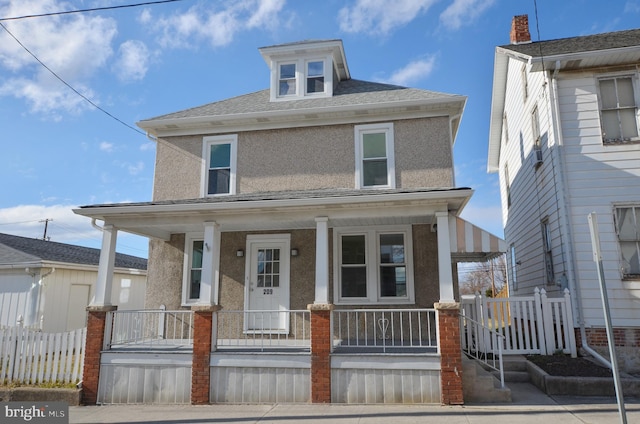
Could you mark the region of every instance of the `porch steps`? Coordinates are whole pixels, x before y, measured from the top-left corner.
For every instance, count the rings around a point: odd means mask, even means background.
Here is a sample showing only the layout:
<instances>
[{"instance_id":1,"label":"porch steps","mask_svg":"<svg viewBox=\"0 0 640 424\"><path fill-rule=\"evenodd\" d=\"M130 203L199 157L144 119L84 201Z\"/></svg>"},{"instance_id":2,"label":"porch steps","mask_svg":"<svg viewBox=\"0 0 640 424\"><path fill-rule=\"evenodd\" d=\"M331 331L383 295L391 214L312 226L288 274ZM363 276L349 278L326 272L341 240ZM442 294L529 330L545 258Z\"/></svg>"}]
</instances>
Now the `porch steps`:
<instances>
[{"instance_id":1,"label":"porch steps","mask_svg":"<svg viewBox=\"0 0 640 424\"><path fill-rule=\"evenodd\" d=\"M478 403L511 403L511 390L507 387L501 388L499 379L495 378L491 373L483 368L480 363L463 355L463 392L465 402Z\"/></svg>"},{"instance_id":2,"label":"porch steps","mask_svg":"<svg viewBox=\"0 0 640 424\"><path fill-rule=\"evenodd\" d=\"M503 366L505 383L509 382L516 383L526 383L531 382L530 376L527 367L527 361L523 356L518 355L503 356ZM499 379L499 372L492 370L492 374Z\"/></svg>"}]
</instances>

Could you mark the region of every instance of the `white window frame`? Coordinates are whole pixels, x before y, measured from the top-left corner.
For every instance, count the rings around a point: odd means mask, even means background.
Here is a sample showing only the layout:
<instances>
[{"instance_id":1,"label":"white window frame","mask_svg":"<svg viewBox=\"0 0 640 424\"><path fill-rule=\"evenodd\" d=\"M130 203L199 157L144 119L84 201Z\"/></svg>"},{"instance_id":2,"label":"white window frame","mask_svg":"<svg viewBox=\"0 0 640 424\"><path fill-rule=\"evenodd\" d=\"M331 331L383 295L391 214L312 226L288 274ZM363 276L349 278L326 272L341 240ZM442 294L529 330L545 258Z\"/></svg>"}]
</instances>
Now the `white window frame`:
<instances>
[{"instance_id":1,"label":"white window frame","mask_svg":"<svg viewBox=\"0 0 640 424\"><path fill-rule=\"evenodd\" d=\"M298 82L300 74L299 65L296 61L283 61L278 63L276 68L277 78L276 85L275 89L277 90L277 97L282 98L298 97L299 92L299 84ZM281 78L281 70L284 65L295 65L295 70L293 79L294 83L295 93L291 94L280 94L280 82L284 80L289 80L292 78Z\"/></svg>"},{"instance_id":2,"label":"white window frame","mask_svg":"<svg viewBox=\"0 0 640 424\"><path fill-rule=\"evenodd\" d=\"M618 246L619 252L620 268L622 279L627 280L636 280L640 279L640 275L630 272L631 265L626 263L623 254L622 243L632 244L635 243L636 254L640 256L640 235L637 234L640 232L640 221L637 217L638 212L640 209L640 205L636 204L623 204L621 205L614 205L613 215L614 223L614 227L616 235L616 241ZM621 240L621 235L619 230L618 215L618 209L631 209L634 222L636 229L636 239Z\"/></svg>"},{"instance_id":3,"label":"white window frame","mask_svg":"<svg viewBox=\"0 0 640 424\"><path fill-rule=\"evenodd\" d=\"M395 166L394 143L394 123L380 123L376 124L356 125L354 128L355 150L355 185L356 189L370 188L375 189L381 189L396 188ZM363 148L363 135L368 134L375 134L378 133L385 133L387 169L387 184L383 185L364 186L364 180L363 163L364 159Z\"/></svg>"},{"instance_id":4,"label":"white window frame","mask_svg":"<svg viewBox=\"0 0 640 424\"><path fill-rule=\"evenodd\" d=\"M232 135L212 136L203 137L202 163L201 184L201 197L209 197L224 196L236 194L237 151L237 135L233 134ZM224 193L208 194L209 178L209 173L210 151L212 145L220 145L222 144L230 144L230 165L229 188L229 193Z\"/></svg>"},{"instance_id":5,"label":"white window frame","mask_svg":"<svg viewBox=\"0 0 640 424\"><path fill-rule=\"evenodd\" d=\"M287 101L305 98L322 97L329 97L333 95L333 61L331 55L307 55L299 57L283 57L277 60L273 60L271 64L271 92L270 101ZM307 92L308 64L311 62L323 62L324 91L320 92ZM294 94L280 95L279 87L280 79L280 67L287 64L295 64L296 68L296 75L295 79L296 93Z\"/></svg>"},{"instance_id":6,"label":"white window frame","mask_svg":"<svg viewBox=\"0 0 640 424\"><path fill-rule=\"evenodd\" d=\"M189 306L198 302L199 298L190 299L189 293L191 270L191 261L193 253L193 243L199 241L204 241L204 233L188 233L185 238L183 266L182 297L182 306ZM204 248L203 250L203 256L204 254Z\"/></svg>"},{"instance_id":7,"label":"white window frame","mask_svg":"<svg viewBox=\"0 0 640 424\"><path fill-rule=\"evenodd\" d=\"M361 227L344 227L334 228L333 246L334 256L334 302L338 305L394 304L415 304L415 288L413 264L412 225L401 225L399 226ZM382 296L380 290L380 236L386 234L402 234L404 238L404 247L406 279L406 296ZM365 235L365 260L367 280L367 296L358 298L350 297L342 297L341 293L342 283L341 278L342 254L342 236Z\"/></svg>"},{"instance_id":8,"label":"white window frame","mask_svg":"<svg viewBox=\"0 0 640 424\"><path fill-rule=\"evenodd\" d=\"M553 258L553 254L552 237L550 223L549 218L545 217L541 222L541 226L543 249L543 257L545 273L544 279L545 279L547 285L555 285L555 272Z\"/></svg>"},{"instance_id":9,"label":"white window frame","mask_svg":"<svg viewBox=\"0 0 640 424\"><path fill-rule=\"evenodd\" d=\"M598 109L600 120L600 124L602 136L602 141L604 145L615 145L630 142L635 143L640 142L640 92L637 79L637 74L626 72L617 73L602 75L598 76L596 80L598 99ZM605 139L604 128L604 121L602 115L604 107L603 106L601 88L601 81L608 80L617 80L624 78L630 78L633 90L635 107L635 117L637 134L628 140ZM619 111L625 109L630 109L627 107L619 107L607 110L615 110Z\"/></svg>"}]
</instances>

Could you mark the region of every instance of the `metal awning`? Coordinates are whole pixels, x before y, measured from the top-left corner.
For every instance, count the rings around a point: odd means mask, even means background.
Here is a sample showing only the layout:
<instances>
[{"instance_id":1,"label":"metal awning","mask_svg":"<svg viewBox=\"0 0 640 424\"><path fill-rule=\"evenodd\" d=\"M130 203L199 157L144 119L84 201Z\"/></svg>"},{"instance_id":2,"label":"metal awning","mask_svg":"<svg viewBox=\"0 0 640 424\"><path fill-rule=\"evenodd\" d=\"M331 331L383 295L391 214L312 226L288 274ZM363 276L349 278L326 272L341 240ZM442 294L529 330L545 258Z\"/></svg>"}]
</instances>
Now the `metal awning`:
<instances>
[{"instance_id":1,"label":"metal awning","mask_svg":"<svg viewBox=\"0 0 640 424\"><path fill-rule=\"evenodd\" d=\"M449 225L452 260L454 262L485 262L506 253L507 249L506 241L494 235L459 217L450 216L449 221Z\"/></svg>"}]
</instances>

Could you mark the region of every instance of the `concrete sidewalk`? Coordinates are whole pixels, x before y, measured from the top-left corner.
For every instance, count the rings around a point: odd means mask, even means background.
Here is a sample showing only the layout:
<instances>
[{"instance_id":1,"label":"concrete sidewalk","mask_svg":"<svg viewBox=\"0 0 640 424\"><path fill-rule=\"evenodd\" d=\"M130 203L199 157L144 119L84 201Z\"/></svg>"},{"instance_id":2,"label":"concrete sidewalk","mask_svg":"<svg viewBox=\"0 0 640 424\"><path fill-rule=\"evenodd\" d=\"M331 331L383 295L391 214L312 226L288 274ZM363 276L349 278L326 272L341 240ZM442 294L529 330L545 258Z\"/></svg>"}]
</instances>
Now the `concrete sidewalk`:
<instances>
[{"instance_id":1,"label":"concrete sidewalk","mask_svg":"<svg viewBox=\"0 0 640 424\"><path fill-rule=\"evenodd\" d=\"M182 423L193 424L216 423L281 423L376 424L435 423L458 424L544 424L560 423L565 424L582 423L605 424L621 422L616 399L609 397L548 396L529 383L511 383L513 404L481 404L458 406L420 405L337 405L298 404L292 405L281 404L273 405L218 405L196 406L174 405L123 405L70 407L70 423ZM640 399L625 399L627 423L640 423Z\"/></svg>"}]
</instances>

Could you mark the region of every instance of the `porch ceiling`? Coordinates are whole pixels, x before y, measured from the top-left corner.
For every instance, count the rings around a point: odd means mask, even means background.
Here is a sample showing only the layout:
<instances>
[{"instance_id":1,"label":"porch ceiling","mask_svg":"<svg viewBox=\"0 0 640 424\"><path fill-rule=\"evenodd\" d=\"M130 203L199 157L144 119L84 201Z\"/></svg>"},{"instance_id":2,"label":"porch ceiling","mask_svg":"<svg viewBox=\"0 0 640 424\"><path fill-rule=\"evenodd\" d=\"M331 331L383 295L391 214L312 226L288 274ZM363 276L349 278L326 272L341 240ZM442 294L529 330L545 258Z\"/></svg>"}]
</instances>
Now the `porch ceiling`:
<instances>
[{"instance_id":1,"label":"porch ceiling","mask_svg":"<svg viewBox=\"0 0 640 424\"><path fill-rule=\"evenodd\" d=\"M84 206L74 210L75 213L113 225L119 230L157 239L169 240L172 234L204 231L204 222L216 222L222 231L252 231L306 229L316 227L315 217L328 217L330 227L431 223L436 212L450 212L457 216L474 192L468 188L448 188L443 189L387 190L344 190L267 193L172 201L98 205Z\"/></svg>"}]
</instances>

